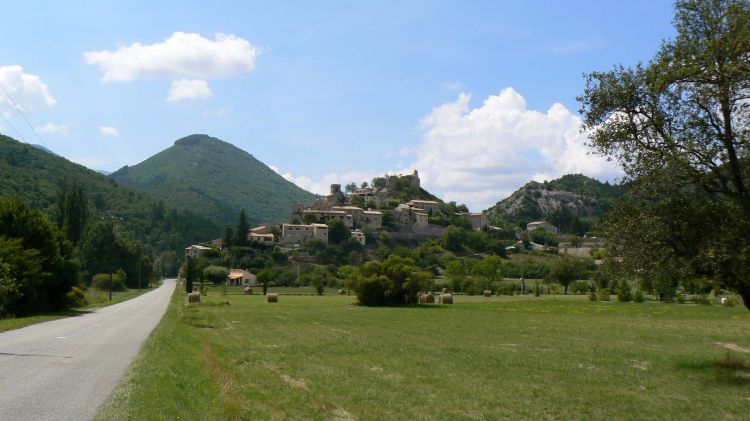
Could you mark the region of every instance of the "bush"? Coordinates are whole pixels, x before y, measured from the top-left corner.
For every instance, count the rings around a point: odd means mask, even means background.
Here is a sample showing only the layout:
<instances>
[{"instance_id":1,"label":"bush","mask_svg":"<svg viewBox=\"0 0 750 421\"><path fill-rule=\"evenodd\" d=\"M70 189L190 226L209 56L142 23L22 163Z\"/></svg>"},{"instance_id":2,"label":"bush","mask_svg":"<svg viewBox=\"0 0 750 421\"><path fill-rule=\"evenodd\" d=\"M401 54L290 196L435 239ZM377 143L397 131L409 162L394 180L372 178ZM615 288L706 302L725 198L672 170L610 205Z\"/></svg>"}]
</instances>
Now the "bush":
<instances>
[{"instance_id":1,"label":"bush","mask_svg":"<svg viewBox=\"0 0 750 421\"><path fill-rule=\"evenodd\" d=\"M638 302L636 303L641 303L645 301L645 298L643 292L640 288L638 288L635 293L634 296L633 301Z\"/></svg>"},{"instance_id":2,"label":"bush","mask_svg":"<svg viewBox=\"0 0 750 421\"><path fill-rule=\"evenodd\" d=\"M727 297L727 298L723 304L723 306L728 307L733 307L741 303L739 301L736 297L730 296L731 297Z\"/></svg>"},{"instance_id":3,"label":"bush","mask_svg":"<svg viewBox=\"0 0 750 421\"><path fill-rule=\"evenodd\" d=\"M570 288L573 294L578 294L583 295L595 290L590 282L586 281L579 280L572 283Z\"/></svg>"},{"instance_id":4,"label":"bush","mask_svg":"<svg viewBox=\"0 0 750 421\"><path fill-rule=\"evenodd\" d=\"M92 279L92 287L99 290L104 291L110 291L110 273L103 273L95 275ZM111 289L114 291L125 291L125 279L126 277L123 270L121 269L112 274L112 282Z\"/></svg>"},{"instance_id":5,"label":"bush","mask_svg":"<svg viewBox=\"0 0 750 421\"><path fill-rule=\"evenodd\" d=\"M597 295L595 291L591 291L589 294L589 301L598 301L598 299Z\"/></svg>"},{"instance_id":6,"label":"bush","mask_svg":"<svg viewBox=\"0 0 750 421\"><path fill-rule=\"evenodd\" d=\"M86 299L85 294L80 288L74 286L66 295L66 299L70 307L80 307L84 306L88 303Z\"/></svg>"},{"instance_id":7,"label":"bush","mask_svg":"<svg viewBox=\"0 0 750 421\"><path fill-rule=\"evenodd\" d=\"M496 295L507 295L511 296L515 294L516 287L515 283L511 282L501 282L497 288L496 291Z\"/></svg>"},{"instance_id":8,"label":"bush","mask_svg":"<svg viewBox=\"0 0 750 421\"><path fill-rule=\"evenodd\" d=\"M680 293L675 296L675 301L680 304L684 304L686 303L686 299L684 294L682 293Z\"/></svg>"},{"instance_id":9,"label":"bush","mask_svg":"<svg viewBox=\"0 0 750 421\"><path fill-rule=\"evenodd\" d=\"M711 301L710 300L706 294L699 294L694 297L693 300L696 304L707 305L711 305Z\"/></svg>"},{"instance_id":10,"label":"bush","mask_svg":"<svg viewBox=\"0 0 750 421\"><path fill-rule=\"evenodd\" d=\"M229 271L226 267L211 265L203 269L203 278L209 282L213 283L215 285L225 284L229 275Z\"/></svg>"},{"instance_id":11,"label":"bush","mask_svg":"<svg viewBox=\"0 0 750 421\"><path fill-rule=\"evenodd\" d=\"M627 302L632 301L632 291L630 286L628 282L622 281L619 285L617 292L617 298L619 302Z\"/></svg>"},{"instance_id":12,"label":"bush","mask_svg":"<svg viewBox=\"0 0 750 421\"><path fill-rule=\"evenodd\" d=\"M373 306L417 304L419 293L424 290L432 276L429 272L420 271L414 265L413 259L395 256L391 256L382 262L369 262L362 266L358 273L353 275L349 282L358 298L360 304Z\"/></svg>"},{"instance_id":13,"label":"bush","mask_svg":"<svg viewBox=\"0 0 750 421\"><path fill-rule=\"evenodd\" d=\"M598 300L601 301L610 301L610 290L606 288L599 288L597 291Z\"/></svg>"}]
</instances>

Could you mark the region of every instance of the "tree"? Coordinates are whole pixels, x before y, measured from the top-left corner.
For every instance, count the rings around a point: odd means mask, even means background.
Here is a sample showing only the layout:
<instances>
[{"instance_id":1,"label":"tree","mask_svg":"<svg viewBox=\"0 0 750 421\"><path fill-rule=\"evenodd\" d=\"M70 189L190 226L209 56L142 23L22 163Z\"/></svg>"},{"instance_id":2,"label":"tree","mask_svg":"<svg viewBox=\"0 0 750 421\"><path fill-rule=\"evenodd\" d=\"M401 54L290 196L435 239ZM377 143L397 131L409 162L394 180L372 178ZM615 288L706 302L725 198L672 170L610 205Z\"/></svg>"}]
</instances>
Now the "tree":
<instances>
[{"instance_id":1,"label":"tree","mask_svg":"<svg viewBox=\"0 0 750 421\"><path fill-rule=\"evenodd\" d=\"M448 281L451 290L456 292L461 291L466 282L467 277L466 272L463 261L459 259L456 259L449 262L446 267L444 274Z\"/></svg>"},{"instance_id":2,"label":"tree","mask_svg":"<svg viewBox=\"0 0 750 421\"><path fill-rule=\"evenodd\" d=\"M226 267L211 265L203 269L203 278L215 285L218 285L226 282L229 275L229 271Z\"/></svg>"},{"instance_id":3,"label":"tree","mask_svg":"<svg viewBox=\"0 0 750 421\"><path fill-rule=\"evenodd\" d=\"M345 226L343 221L339 219L333 219L326 222L329 228L328 239L330 243L335 244L341 244L347 241L351 238L351 233L349 229Z\"/></svg>"},{"instance_id":4,"label":"tree","mask_svg":"<svg viewBox=\"0 0 750 421\"><path fill-rule=\"evenodd\" d=\"M465 229L450 225L446 228L442 237L443 243L443 247L448 250L452 251L457 252L463 251L468 236Z\"/></svg>"},{"instance_id":5,"label":"tree","mask_svg":"<svg viewBox=\"0 0 750 421\"><path fill-rule=\"evenodd\" d=\"M594 150L620 162L628 179L636 183L637 189L615 205L620 221L609 219L606 232L614 256L623 256L624 268L636 277L643 277L635 269L639 266L663 270L681 267L694 275L707 275L740 294L750 310L750 165L748 124L750 120L750 3L746 0L677 1L674 22L677 38L663 43L658 53L648 64L627 68L620 66L609 72L595 72L588 75L585 91L580 98L585 129L590 132L590 143ZM680 212L667 218L658 218L664 211L677 209L678 203L685 203L693 212ZM654 200L647 206L638 208L627 204L627 200ZM632 241L639 235L644 237L643 242ZM650 248L657 249L660 253L645 252Z\"/></svg>"},{"instance_id":6,"label":"tree","mask_svg":"<svg viewBox=\"0 0 750 421\"><path fill-rule=\"evenodd\" d=\"M231 247L233 242L233 233L231 228L230 227L226 227L224 235L222 241L224 247Z\"/></svg>"},{"instance_id":7,"label":"tree","mask_svg":"<svg viewBox=\"0 0 750 421\"><path fill-rule=\"evenodd\" d=\"M267 295L267 290L270 283L274 282L275 278L275 274L272 270L268 269L262 269L257 275L256 279L263 287L263 295Z\"/></svg>"},{"instance_id":8,"label":"tree","mask_svg":"<svg viewBox=\"0 0 750 421\"><path fill-rule=\"evenodd\" d=\"M357 190L357 185L355 182L351 182L351 183L345 185L345 192L350 194Z\"/></svg>"},{"instance_id":9,"label":"tree","mask_svg":"<svg viewBox=\"0 0 750 421\"><path fill-rule=\"evenodd\" d=\"M249 227L246 215L244 210L241 210L240 214L239 214L237 226L235 234L235 238L232 244L239 247L245 247L249 246L248 235Z\"/></svg>"},{"instance_id":10,"label":"tree","mask_svg":"<svg viewBox=\"0 0 750 421\"><path fill-rule=\"evenodd\" d=\"M564 294L567 295L568 288L571 282L580 278L580 270L579 265L576 260L569 258L563 258L554 265L549 275L549 279L560 284L564 287Z\"/></svg>"},{"instance_id":11,"label":"tree","mask_svg":"<svg viewBox=\"0 0 750 421\"><path fill-rule=\"evenodd\" d=\"M185 279L185 284L186 292L189 293L193 292L194 283L198 280L199 276L197 265L197 259L193 257L187 257L181 271L183 276Z\"/></svg>"},{"instance_id":12,"label":"tree","mask_svg":"<svg viewBox=\"0 0 750 421\"><path fill-rule=\"evenodd\" d=\"M65 296L77 284L80 268L72 246L58 227L51 223L44 214L29 207L16 198L0 198L0 263L10 275L4 276L4 288L14 291L12 297L5 297L4 312L17 315L38 313L65 309L69 304Z\"/></svg>"},{"instance_id":13,"label":"tree","mask_svg":"<svg viewBox=\"0 0 750 421\"><path fill-rule=\"evenodd\" d=\"M350 282L354 290L360 304L369 306L402 305L416 304L418 294L425 289L431 277L430 273L418 269L411 258L406 258L392 255L382 262L369 262L364 264Z\"/></svg>"},{"instance_id":14,"label":"tree","mask_svg":"<svg viewBox=\"0 0 750 421\"><path fill-rule=\"evenodd\" d=\"M88 216L88 206L87 197L84 188L75 180L69 187L58 190L58 224L64 232L67 238L76 245L79 241L80 237L85 227Z\"/></svg>"}]
</instances>

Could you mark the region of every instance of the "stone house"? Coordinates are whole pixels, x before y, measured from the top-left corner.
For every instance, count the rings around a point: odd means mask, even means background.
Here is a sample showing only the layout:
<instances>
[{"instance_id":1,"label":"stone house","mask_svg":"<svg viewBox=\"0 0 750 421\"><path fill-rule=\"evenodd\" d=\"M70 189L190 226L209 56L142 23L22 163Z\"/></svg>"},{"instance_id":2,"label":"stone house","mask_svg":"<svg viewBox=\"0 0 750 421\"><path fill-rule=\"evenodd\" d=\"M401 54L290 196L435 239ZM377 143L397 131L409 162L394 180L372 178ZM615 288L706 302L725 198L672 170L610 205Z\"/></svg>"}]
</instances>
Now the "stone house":
<instances>
[{"instance_id":1,"label":"stone house","mask_svg":"<svg viewBox=\"0 0 750 421\"><path fill-rule=\"evenodd\" d=\"M527 231L531 231L537 229L542 229L550 233L554 234L558 234L559 229L555 226L546 221L535 221L527 224Z\"/></svg>"},{"instance_id":2,"label":"stone house","mask_svg":"<svg viewBox=\"0 0 750 421\"><path fill-rule=\"evenodd\" d=\"M256 279L256 275L250 272L245 269L231 269L227 279L227 285L234 286L252 286L257 284Z\"/></svg>"}]
</instances>

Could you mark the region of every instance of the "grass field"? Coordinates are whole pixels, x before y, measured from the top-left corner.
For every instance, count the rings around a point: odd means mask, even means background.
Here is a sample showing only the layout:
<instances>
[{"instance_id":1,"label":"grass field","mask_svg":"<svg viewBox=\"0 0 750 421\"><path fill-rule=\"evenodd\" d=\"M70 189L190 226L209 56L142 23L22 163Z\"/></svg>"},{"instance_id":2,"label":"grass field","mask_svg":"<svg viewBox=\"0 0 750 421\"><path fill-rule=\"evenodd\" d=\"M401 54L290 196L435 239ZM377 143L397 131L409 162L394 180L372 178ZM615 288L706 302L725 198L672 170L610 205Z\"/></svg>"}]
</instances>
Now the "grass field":
<instances>
[{"instance_id":1,"label":"grass field","mask_svg":"<svg viewBox=\"0 0 750 421\"><path fill-rule=\"evenodd\" d=\"M33 316L12 318L0 319L0 332L8 330L18 329L30 325L67 317L75 316L90 309L112 305L135 297L151 290L147 288L143 288L142 290L132 289L124 291L113 292L112 300L110 301L107 291L100 291L90 288L85 293L88 304L83 307L62 312Z\"/></svg>"},{"instance_id":2,"label":"grass field","mask_svg":"<svg viewBox=\"0 0 750 421\"><path fill-rule=\"evenodd\" d=\"M202 304L187 306L183 295L176 293L165 316L119 387L98 415L98 420L143 419L388 419L747 419L750 399L750 313L743 307L732 307L647 303L589 302L583 297L457 297L453 306L428 305L408 308L368 308L354 305L353 296L281 296L278 304L266 304L261 295L225 297L212 291Z\"/></svg>"}]
</instances>

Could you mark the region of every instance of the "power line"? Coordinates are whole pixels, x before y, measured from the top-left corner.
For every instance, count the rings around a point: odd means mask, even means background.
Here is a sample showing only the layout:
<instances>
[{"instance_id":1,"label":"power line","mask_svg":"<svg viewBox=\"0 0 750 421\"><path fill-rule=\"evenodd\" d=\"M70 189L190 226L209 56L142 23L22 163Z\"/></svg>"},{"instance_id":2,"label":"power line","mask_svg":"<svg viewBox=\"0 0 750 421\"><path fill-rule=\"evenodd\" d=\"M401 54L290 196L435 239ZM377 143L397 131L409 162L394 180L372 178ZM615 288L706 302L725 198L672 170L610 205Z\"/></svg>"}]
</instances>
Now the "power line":
<instances>
[{"instance_id":1,"label":"power line","mask_svg":"<svg viewBox=\"0 0 750 421\"><path fill-rule=\"evenodd\" d=\"M21 140L25 143L28 143L25 139L21 134L4 114L0 110L0 115L8 124L13 130L20 140Z\"/></svg>"},{"instance_id":2,"label":"power line","mask_svg":"<svg viewBox=\"0 0 750 421\"><path fill-rule=\"evenodd\" d=\"M28 120L25 115L22 111L21 107L14 101L7 90L1 82L0 86L11 103L13 107L21 116L26 123L34 133L39 140L43 146L48 147L44 141L35 129ZM7 117L5 121L8 121ZM24 142L29 143L25 141L25 139Z\"/></svg>"}]
</instances>

